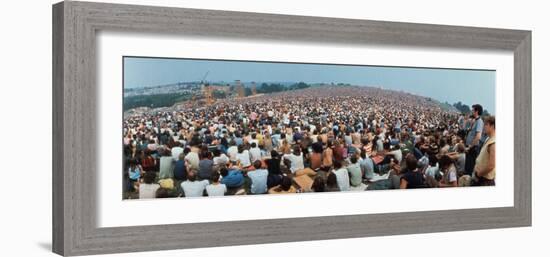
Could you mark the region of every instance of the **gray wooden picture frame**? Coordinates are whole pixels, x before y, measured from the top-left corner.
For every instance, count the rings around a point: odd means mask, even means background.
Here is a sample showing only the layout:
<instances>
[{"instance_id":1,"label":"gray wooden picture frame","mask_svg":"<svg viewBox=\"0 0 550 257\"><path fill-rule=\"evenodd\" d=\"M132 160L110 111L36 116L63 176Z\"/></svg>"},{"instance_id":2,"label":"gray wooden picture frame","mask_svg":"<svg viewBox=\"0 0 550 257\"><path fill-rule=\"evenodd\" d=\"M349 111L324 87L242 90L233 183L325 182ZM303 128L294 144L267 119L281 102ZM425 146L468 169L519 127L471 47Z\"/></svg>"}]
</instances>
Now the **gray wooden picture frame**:
<instances>
[{"instance_id":1,"label":"gray wooden picture frame","mask_svg":"<svg viewBox=\"0 0 550 257\"><path fill-rule=\"evenodd\" d=\"M436 232L531 226L531 31L374 21L206 10L66 1L53 5L53 252L63 255L78 255L253 244ZM96 152L100 150L96 144L96 33L101 30L128 32L169 33L173 34L309 42L322 42L356 44L374 44L510 51L514 53L514 157L514 207L509 207L417 212L260 220L104 228L96 227Z\"/></svg>"}]
</instances>

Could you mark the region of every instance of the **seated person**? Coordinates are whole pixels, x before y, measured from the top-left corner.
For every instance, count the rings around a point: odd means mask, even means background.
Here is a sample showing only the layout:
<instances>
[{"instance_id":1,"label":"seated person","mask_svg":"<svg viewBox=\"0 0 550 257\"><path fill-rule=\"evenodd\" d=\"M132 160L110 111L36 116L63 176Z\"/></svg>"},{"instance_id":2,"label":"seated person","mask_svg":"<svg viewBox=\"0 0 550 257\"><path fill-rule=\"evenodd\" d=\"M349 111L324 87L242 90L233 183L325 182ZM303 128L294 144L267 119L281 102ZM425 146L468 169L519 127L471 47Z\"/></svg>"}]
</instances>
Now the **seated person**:
<instances>
[{"instance_id":1,"label":"seated person","mask_svg":"<svg viewBox=\"0 0 550 257\"><path fill-rule=\"evenodd\" d=\"M238 154L237 152L236 158L241 168L245 168L245 169L251 166L250 155L249 151L245 149L245 147L244 145L240 145L239 147L238 145Z\"/></svg>"},{"instance_id":2,"label":"seated person","mask_svg":"<svg viewBox=\"0 0 550 257\"><path fill-rule=\"evenodd\" d=\"M250 155L251 162L253 163L258 160L261 160L262 156L261 155L261 151L256 142L252 142L251 145L251 147L249 151Z\"/></svg>"},{"instance_id":3,"label":"seated person","mask_svg":"<svg viewBox=\"0 0 550 257\"><path fill-rule=\"evenodd\" d=\"M314 180L311 188L313 192L325 192L326 185L324 180L322 176L316 176Z\"/></svg>"},{"instance_id":4,"label":"seated person","mask_svg":"<svg viewBox=\"0 0 550 257\"><path fill-rule=\"evenodd\" d=\"M287 176L283 176L281 183L281 184L270 189L269 189L268 193L271 194L281 194L296 193L296 189L292 184L292 180Z\"/></svg>"},{"instance_id":5,"label":"seated person","mask_svg":"<svg viewBox=\"0 0 550 257\"><path fill-rule=\"evenodd\" d=\"M176 160L173 160L171 152L168 150L164 149L162 152L162 156L160 157L159 176L160 179L173 178L174 176L174 161Z\"/></svg>"},{"instance_id":6,"label":"seated person","mask_svg":"<svg viewBox=\"0 0 550 257\"><path fill-rule=\"evenodd\" d=\"M199 163L198 179L205 180L211 179L211 178L213 174L213 167L214 163L211 158L210 152L206 151L202 153L201 154L201 159Z\"/></svg>"},{"instance_id":7,"label":"seated person","mask_svg":"<svg viewBox=\"0 0 550 257\"><path fill-rule=\"evenodd\" d=\"M168 189L160 187L160 188L157 189L155 194L155 198L170 198L174 196L172 193L172 191Z\"/></svg>"},{"instance_id":8,"label":"seated person","mask_svg":"<svg viewBox=\"0 0 550 257\"><path fill-rule=\"evenodd\" d=\"M175 162L174 173L174 178L177 180L181 181L186 180L186 177L187 171L184 158L185 158L185 154L183 153L182 152L179 156L178 160Z\"/></svg>"},{"instance_id":9,"label":"seated person","mask_svg":"<svg viewBox=\"0 0 550 257\"><path fill-rule=\"evenodd\" d=\"M403 174L400 179L400 189L405 189L424 188L426 187L425 182L424 175L418 170L417 165L417 161L416 157L412 154L408 154L405 159L406 165L406 170Z\"/></svg>"},{"instance_id":10,"label":"seated person","mask_svg":"<svg viewBox=\"0 0 550 257\"><path fill-rule=\"evenodd\" d=\"M160 184L154 183L156 178L156 173L154 172L146 172L144 176L143 181L144 182L139 185L139 199L155 198L156 191L160 188Z\"/></svg>"},{"instance_id":11,"label":"seated person","mask_svg":"<svg viewBox=\"0 0 550 257\"><path fill-rule=\"evenodd\" d=\"M181 187L185 195L185 197L199 197L203 196L205 188L209 184L208 180L204 180L198 181L194 170L190 170L187 175L187 180L181 183Z\"/></svg>"},{"instance_id":12,"label":"seated person","mask_svg":"<svg viewBox=\"0 0 550 257\"><path fill-rule=\"evenodd\" d=\"M358 163L358 159L356 155L352 155L350 159L351 163L352 164L348 165L347 170L349 174L350 179L350 183L352 187L357 187L361 185L362 183L362 174L361 169Z\"/></svg>"},{"instance_id":13,"label":"seated person","mask_svg":"<svg viewBox=\"0 0 550 257\"><path fill-rule=\"evenodd\" d=\"M341 192L342 191L349 191L350 189L350 181L348 171L347 169L342 167L342 163L339 161L335 161L334 163L334 167L335 169L331 172L336 175L338 186Z\"/></svg>"},{"instance_id":14,"label":"seated person","mask_svg":"<svg viewBox=\"0 0 550 257\"><path fill-rule=\"evenodd\" d=\"M444 174L441 180L440 181L439 187L457 187L458 185L458 181L456 168L452 160L449 156L445 155L443 155L440 160L439 164Z\"/></svg>"},{"instance_id":15,"label":"seated person","mask_svg":"<svg viewBox=\"0 0 550 257\"><path fill-rule=\"evenodd\" d=\"M213 160L215 166L221 168L221 167L225 167L229 162L229 158L226 154L222 153L219 149L215 149L213 152L214 157Z\"/></svg>"},{"instance_id":16,"label":"seated person","mask_svg":"<svg viewBox=\"0 0 550 257\"><path fill-rule=\"evenodd\" d=\"M332 173L334 172L329 172L327 178L325 190L325 192L339 192L340 190L338 186L336 174Z\"/></svg>"},{"instance_id":17,"label":"seated person","mask_svg":"<svg viewBox=\"0 0 550 257\"><path fill-rule=\"evenodd\" d=\"M290 161L290 169L293 174L304 169L304 164L303 155L301 151L301 149L299 145L295 145L293 149L292 154L286 154L282 157Z\"/></svg>"},{"instance_id":18,"label":"seated person","mask_svg":"<svg viewBox=\"0 0 550 257\"><path fill-rule=\"evenodd\" d=\"M428 160L429 158L429 165L427 169L425 171L425 176L427 177L431 177L435 179L439 179L439 172L440 174L438 160L436 156L437 155L431 154L433 155L429 155Z\"/></svg>"},{"instance_id":19,"label":"seated person","mask_svg":"<svg viewBox=\"0 0 550 257\"><path fill-rule=\"evenodd\" d=\"M215 172L211 179L212 179L212 184L206 186L206 191L208 196L224 196L227 191L227 188L225 184L221 184L219 180L220 180L220 174L217 172Z\"/></svg>"},{"instance_id":20,"label":"seated person","mask_svg":"<svg viewBox=\"0 0 550 257\"><path fill-rule=\"evenodd\" d=\"M277 151L272 149L271 154L271 159L266 160L269 176L268 174L267 184L267 188L271 188L280 184L282 178L282 174L280 165L281 161L280 157Z\"/></svg>"},{"instance_id":21,"label":"seated person","mask_svg":"<svg viewBox=\"0 0 550 257\"><path fill-rule=\"evenodd\" d=\"M221 183L226 185L227 188L236 188L241 187L244 183L244 177L241 171L237 169L233 169L229 170L225 167L220 169L220 173L222 177Z\"/></svg>"},{"instance_id":22,"label":"seated person","mask_svg":"<svg viewBox=\"0 0 550 257\"><path fill-rule=\"evenodd\" d=\"M268 172L266 169L262 169L261 167L262 165L260 160L255 160L254 165L255 170L247 172L247 176L249 177L251 181L250 192L253 194L262 194L267 192L267 182Z\"/></svg>"},{"instance_id":23,"label":"seated person","mask_svg":"<svg viewBox=\"0 0 550 257\"><path fill-rule=\"evenodd\" d=\"M370 180L374 178L374 163L372 159L368 156L367 157L367 152L364 150L362 150L360 156L359 165L361 169L361 171L364 177L368 180Z\"/></svg>"}]
</instances>

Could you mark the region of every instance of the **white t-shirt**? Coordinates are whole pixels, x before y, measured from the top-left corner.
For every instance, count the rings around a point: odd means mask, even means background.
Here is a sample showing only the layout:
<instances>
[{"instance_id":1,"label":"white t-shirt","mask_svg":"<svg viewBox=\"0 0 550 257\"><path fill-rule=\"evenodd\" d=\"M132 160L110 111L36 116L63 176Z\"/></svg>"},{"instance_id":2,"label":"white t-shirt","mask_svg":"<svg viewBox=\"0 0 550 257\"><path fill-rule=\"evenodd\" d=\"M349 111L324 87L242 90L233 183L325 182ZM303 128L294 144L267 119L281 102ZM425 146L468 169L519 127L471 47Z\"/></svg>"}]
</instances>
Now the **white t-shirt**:
<instances>
[{"instance_id":1,"label":"white t-shirt","mask_svg":"<svg viewBox=\"0 0 550 257\"><path fill-rule=\"evenodd\" d=\"M402 159L402 151L399 149L395 150L390 152L399 163L401 163Z\"/></svg>"},{"instance_id":2,"label":"white t-shirt","mask_svg":"<svg viewBox=\"0 0 550 257\"><path fill-rule=\"evenodd\" d=\"M206 186L206 189L208 196L224 196L227 191L227 188L225 184L224 184L218 183L220 184L211 184Z\"/></svg>"},{"instance_id":3,"label":"white t-shirt","mask_svg":"<svg viewBox=\"0 0 550 257\"><path fill-rule=\"evenodd\" d=\"M214 165L222 166L227 164L229 162L229 158L224 154L223 153L219 155L221 156L215 157L213 159Z\"/></svg>"},{"instance_id":4,"label":"white t-shirt","mask_svg":"<svg viewBox=\"0 0 550 257\"><path fill-rule=\"evenodd\" d=\"M194 152L189 152L185 157L185 161L187 161L193 169L198 170L199 168L199 163L200 161L198 153Z\"/></svg>"},{"instance_id":5,"label":"white t-shirt","mask_svg":"<svg viewBox=\"0 0 550 257\"><path fill-rule=\"evenodd\" d=\"M227 153L228 154L231 161L236 161L237 159L236 157L238 153L238 147L236 146L232 146L228 148Z\"/></svg>"},{"instance_id":6,"label":"white t-shirt","mask_svg":"<svg viewBox=\"0 0 550 257\"><path fill-rule=\"evenodd\" d=\"M255 143L258 148L259 144L259 140L257 139L251 139L248 141L250 144Z\"/></svg>"},{"instance_id":7,"label":"white t-shirt","mask_svg":"<svg viewBox=\"0 0 550 257\"><path fill-rule=\"evenodd\" d=\"M242 167L246 167L251 165L249 150L245 150L241 153L237 153L236 158L240 163Z\"/></svg>"},{"instance_id":8,"label":"white t-shirt","mask_svg":"<svg viewBox=\"0 0 550 257\"><path fill-rule=\"evenodd\" d=\"M349 191L350 189L350 181L348 172L346 168L340 168L340 169L332 171L336 176L337 180L338 188L339 186L340 191Z\"/></svg>"},{"instance_id":9,"label":"white t-shirt","mask_svg":"<svg viewBox=\"0 0 550 257\"><path fill-rule=\"evenodd\" d=\"M291 161L291 165L290 170L294 173L299 170L300 170L304 169L303 154L304 153L300 153L299 157L294 154L288 154L284 155L284 158L289 160Z\"/></svg>"},{"instance_id":10,"label":"white t-shirt","mask_svg":"<svg viewBox=\"0 0 550 257\"><path fill-rule=\"evenodd\" d=\"M251 162L253 163L257 160L261 160L261 150L257 147L255 148L251 148L250 150Z\"/></svg>"},{"instance_id":11,"label":"white t-shirt","mask_svg":"<svg viewBox=\"0 0 550 257\"><path fill-rule=\"evenodd\" d=\"M192 182L188 180L185 181L181 183L181 187L184 191L185 197L199 197L203 196L203 190L204 192L206 186L209 184L208 180L194 181Z\"/></svg>"},{"instance_id":12,"label":"white t-shirt","mask_svg":"<svg viewBox=\"0 0 550 257\"><path fill-rule=\"evenodd\" d=\"M141 183L139 186L139 199L145 199L152 198L156 198L156 192L160 187L160 185L158 184L149 184Z\"/></svg>"},{"instance_id":13,"label":"white t-shirt","mask_svg":"<svg viewBox=\"0 0 550 257\"><path fill-rule=\"evenodd\" d=\"M179 156L182 152L183 154L184 149L181 147L174 147L171 149L172 157L175 161L179 160Z\"/></svg>"},{"instance_id":14,"label":"white t-shirt","mask_svg":"<svg viewBox=\"0 0 550 257\"><path fill-rule=\"evenodd\" d=\"M451 183L457 181L457 174L456 167L453 165L451 165L451 166L447 172L447 174L446 174L448 182Z\"/></svg>"}]
</instances>

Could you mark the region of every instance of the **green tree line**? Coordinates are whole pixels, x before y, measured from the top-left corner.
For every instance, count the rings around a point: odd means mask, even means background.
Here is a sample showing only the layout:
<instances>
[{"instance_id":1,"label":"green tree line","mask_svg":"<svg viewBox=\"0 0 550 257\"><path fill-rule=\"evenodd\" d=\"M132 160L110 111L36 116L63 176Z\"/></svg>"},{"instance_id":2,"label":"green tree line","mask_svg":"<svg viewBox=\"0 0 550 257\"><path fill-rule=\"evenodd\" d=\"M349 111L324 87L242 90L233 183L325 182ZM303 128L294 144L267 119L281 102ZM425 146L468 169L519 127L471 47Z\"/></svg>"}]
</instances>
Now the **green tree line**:
<instances>
[{"instance_id":1,"label":"green tree line","mask_svg":"<svg viewBox=\"0 0 550 257\"><path fill-rule=\"evenodd\" d=\"M123 104L123 110L125 111L133 108L142 107L158 108L159 107L166 107L174 105L175 103L185 101L191 99L191 94L187 93L169 93L167 94L143 95L125 97Z\"/></svg>"}]
</instances>

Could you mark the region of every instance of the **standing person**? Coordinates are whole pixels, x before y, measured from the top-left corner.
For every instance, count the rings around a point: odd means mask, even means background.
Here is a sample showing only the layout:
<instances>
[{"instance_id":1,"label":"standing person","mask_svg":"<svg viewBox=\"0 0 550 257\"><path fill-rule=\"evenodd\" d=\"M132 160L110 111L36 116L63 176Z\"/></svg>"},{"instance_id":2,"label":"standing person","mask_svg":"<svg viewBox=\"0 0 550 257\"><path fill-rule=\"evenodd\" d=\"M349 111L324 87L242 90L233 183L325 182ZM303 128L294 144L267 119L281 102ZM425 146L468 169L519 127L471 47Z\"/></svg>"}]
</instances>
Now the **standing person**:
<instances>
[{"instance_id":1,"label":"standing person","mask_svg":"<svg viewBox=\"0 0 550 257\"><path fill-rule=\"evenodd\" d=\"M477 180L474 184L480 186L495 186L496 168L496 159L495 132L496 134L495 118L494 116L490 116L485 118L485 122L484 129L488 137L480 151L479 155L476 160L476 163L474 169Z\"/></svg>"},{"instance_id":2,"label":"standing person","mask_svg":"<svg viewBox=\"0 0 550 257\"><path fill-rule=\"evenodd\" d=\"M408 154L405 160L406 164L406 172L402 176L400 182L400 189L405 189L424 188L425 184L424 175L418 171L417 166L417 161L416 157L412 154Z\"/></svg>"},{"instance_id":3,"label":"standing person","mask_svg":"<svg viewBox=\"0 0 550 257\"><path fill-rule=\"evenodd\" d=\"M464 138L466 134L466 125L465 115L463 114L461 114L457 122L458 122L458 136L462 138Z\"/></svg>"},{"instance_id":4,"label":"standing person","mask_svg":"<svg viewBox=\"0 0 550 257\"><path fill-rule=\"evenodd\" d=\"M478 104L474 104L472 107L473 123L471 126L466 138L466 144L467 150L465 168L465 174L471 175L473 171L476 159L479 153L479 147L484 125L480 115L484 112L482 106Z\"/></svg>"}]
</instances>

